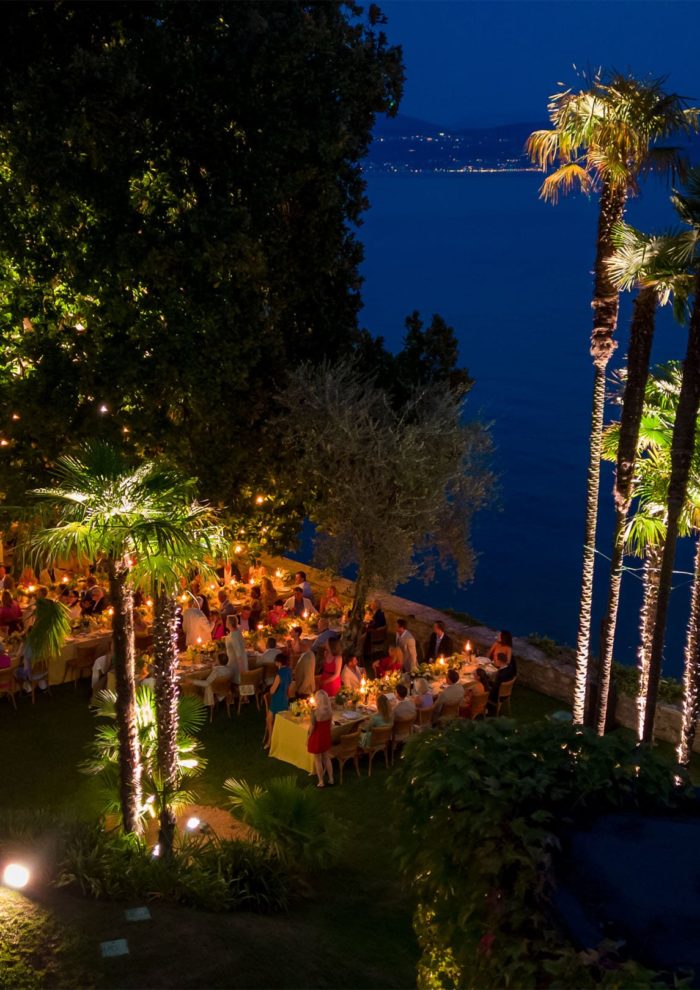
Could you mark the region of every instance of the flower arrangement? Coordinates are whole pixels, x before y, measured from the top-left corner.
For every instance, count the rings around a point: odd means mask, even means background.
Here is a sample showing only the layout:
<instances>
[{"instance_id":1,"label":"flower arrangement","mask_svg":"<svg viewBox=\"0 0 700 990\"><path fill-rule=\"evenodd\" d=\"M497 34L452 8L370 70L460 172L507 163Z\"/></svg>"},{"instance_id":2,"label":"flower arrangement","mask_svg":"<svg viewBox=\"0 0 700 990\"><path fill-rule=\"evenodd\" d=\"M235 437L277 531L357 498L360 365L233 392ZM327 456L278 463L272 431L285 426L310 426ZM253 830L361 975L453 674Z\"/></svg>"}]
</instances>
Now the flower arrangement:
<instances>
[{"instance_id":1,"label":"flower arrangement","mask_svg":"<svg viewBox=\"0 0 700 990\"><path fill-rule=\"evenodd\" d=\"M290 712L295 718L300 719L310 717L311 712L313 707L309 700L296 699L290 702L289 709Z\"/></svg>"},{"instance_id":2,"label":"flower arrangement","mask_svg":"<svg viewBox=\"0 0 700 990\"><path fill-rule=\"evenodd\" d=\"M343 688L335 695L335 704L340 707L348 706L353 707L359 702L363 700L367 692L363 693L358 690L352 690L348 688Z\"/></svg>"},{"instance_id":3,"label":"flower arrangement","mask_svg":"<svg viewBox=\"0 0 700 990\"><path fill-rule=\"evenodd\" d=\"M369 681L368 686L371 693L394 693L403 676L402 671L396 671L385 674L382 678Z\"/></svg>"},{"instance_id":4,"label":"flower arrangement","mask_svg":"<svg viewBox=\"0 0 700 990\"><path fill-rule=\"evenodd\" d=\"M194 661L211 660L217 649L217 644L213 641L203 643L188 647L184 654L184 659L188 661Z\"/></svg>"}]
</instances>

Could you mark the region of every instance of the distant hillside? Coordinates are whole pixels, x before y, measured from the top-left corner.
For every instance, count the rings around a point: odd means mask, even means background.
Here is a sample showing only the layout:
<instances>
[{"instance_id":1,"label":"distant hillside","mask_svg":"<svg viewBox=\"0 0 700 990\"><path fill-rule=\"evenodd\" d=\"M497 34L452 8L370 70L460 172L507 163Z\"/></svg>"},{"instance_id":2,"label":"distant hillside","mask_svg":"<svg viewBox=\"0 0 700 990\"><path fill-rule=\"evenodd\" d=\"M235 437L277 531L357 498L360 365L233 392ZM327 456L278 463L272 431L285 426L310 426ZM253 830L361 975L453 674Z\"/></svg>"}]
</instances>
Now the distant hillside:
<instances>
[{"instance_id":1,"label":"distant hillside","mask_svg":"<svg viewBox=\"0 0 700 990\"><path fill-rule=\"evenodd\" d=\"M379 118L375 127L374 137L364 168L369 172L402 173L536 170L524 152L524 143L531 131L548 127L546 121L515 123L488 128L451 128L399 114L396 118ZM700 135L695 135L687 144L688 154L692 164L700 164Z\"/></svg>"}]
</instances>

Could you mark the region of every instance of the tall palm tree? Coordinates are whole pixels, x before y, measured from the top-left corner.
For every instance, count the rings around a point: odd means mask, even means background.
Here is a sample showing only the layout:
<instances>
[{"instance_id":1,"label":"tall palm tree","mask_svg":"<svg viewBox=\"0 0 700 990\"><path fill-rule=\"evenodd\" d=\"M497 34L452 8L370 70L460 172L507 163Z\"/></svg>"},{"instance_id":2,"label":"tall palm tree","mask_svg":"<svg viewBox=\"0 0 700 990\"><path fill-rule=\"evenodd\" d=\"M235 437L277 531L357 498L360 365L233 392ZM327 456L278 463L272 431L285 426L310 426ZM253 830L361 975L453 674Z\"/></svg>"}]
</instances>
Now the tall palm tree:
<instances>
[{"instance_id":1,"label":"tall palm tree","mask_svg":"<svg viewBox=\"0 0 700 990\"><path fill-rule=\"evenodd\" d=\"M613 283L620 289L639 288L634 302L619 429L614 492L615 520L610 570L610 581L600 660L598 696L596 717L598 734L605 732L617 617L623 567L628 515L632 499L637 451L654 330L657 305L664 305L673 297L675 314L680 322L685 319L688 294L692 287L692 278L685 269L676 264L673 238L648 236L626 225L620 225L613 233L616 250L608 265Z\"/></svg>"},{"instance_id":2,"label":"tall palm tree","mask_svg":"<svg viewBox=\"0 0 700 990\"><path fill-rule=\"evenodd\" d=\"M543 169L558 166L542 185L541 196L554 203L559 195L578 188L588 194L599 190L600 198L592 303L593 319L591 346L594 374L581 597L576 652L576 674L573 704L574 721L583 722L587 688L600 473L601 444L604 416L607 365L616 346L614 338L618 317L619 295L606 266L614 251L613 229L622 221L628 196L637 192L640 174L649 169L678 170L680 163L676 149L660 148L654 143L672 134L698 129L698 109L688 108L683 98L663 92L663 79L644 83L629 76L614 74L607 80L598 75L580 92L565 90L552 96L548 107L552 128L531 133L526 146L529 154Z\"/></svg>"},{"instance_id":3,"label":"tall palm tree","mask_svg":"<svg viewBox=\"0 0 700 990\"><path fill-rule=\"evenodd\" d=\"M34 532L29 538L29 550L35 557L44 556L52 561L73 557L83 560L102 560L106 566L113 609L113 646L116 682L116 707L119 736L120 791L123 827L126 832L140 832L142 803L141 768L135 700L133 605L131 571L154 545L166 550L177 546L178 530L166 513L171 502L172 476L153 461L136 468L109 445L93 442L84 446L78 456L61 456L53 472L56 483L53 487L35 490L32 494L53 515L53 523Z\"/></svg>"},{"instance_id":4,"label":"tall palm tree","mask_svg":"<svg viewBox=\"0 0 700 990\"><path fill-rule=\"evenodd\" d=\"M693 271L693 304L688 326L688 339L681 387L679 393L670 454L671 464L667 505L667 535L659 577L659 591L649 666L649 681L642 739L648 743L652 742L668 610L677 540L694 456L698 411L700 407L700 250L700 167L689 172L686 194L675 193L672 200L682 220L690 228L683 239L678 239L675 247L677 264L688 265Z\"/></svg>"},{"instance_id":5,"label":"tall palm tree","mask_svg":"<svg viewBox=\"0 0 700 990\"><path fill-rule=\"evenodd\" d=\"M154 529L149 540L143 542L131 573L131 583L148 591L154 602L154 659L160 828L159 841L161 855L169 856L173 849L175 821L169 797L177 792L182 771L178 748L179 710L176 672L178 657L177 632L178 605L177 596L183 578L190 578L195 567L205 580L214 574L213 561L228 550L229 544L213 510L194 499L195 481L163 468L163 475L170 478L170 487L162 491L160 508L167 516L169 523L167 530Z\"/></svg>"}]
</instances>

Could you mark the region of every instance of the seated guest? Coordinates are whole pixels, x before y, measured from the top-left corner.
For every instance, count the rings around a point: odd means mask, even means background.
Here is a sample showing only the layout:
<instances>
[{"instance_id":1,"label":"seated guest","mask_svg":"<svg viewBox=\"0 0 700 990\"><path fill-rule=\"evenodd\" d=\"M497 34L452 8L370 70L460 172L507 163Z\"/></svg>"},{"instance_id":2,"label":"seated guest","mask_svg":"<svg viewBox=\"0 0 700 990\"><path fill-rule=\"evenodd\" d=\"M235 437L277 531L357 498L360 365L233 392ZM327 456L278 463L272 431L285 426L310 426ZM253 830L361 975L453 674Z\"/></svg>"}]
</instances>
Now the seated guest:
<instances>
[{"instance_id":1,"label":"seated guest","mask_svg":"<svg viewBox=\"0 0 700 990\"><path fill-rule=\"evenodd\" d=\"M185 636L187 647L200 645L211 641L211 629L207 618L202 609L202 597L200 596L190 602L189 606L183 613L182 626Z\"/></svg>"},{"instance_id":2,"label":"seated guest","mask_svg":"<svg viewBox=\"0 0 700 990\"><path fill-rule=\"evenodd\" d=\"M365 675L364 670L358 664L357 655L350 654L346 656L341 672L341 683L343 688L352 691L359 691L362 679Z\"/></svg>"},{"instance_id":3,"label":"seated guest","mask_svg":"<svg viewBox=\"0 0 700 990\"><path fill-rule=\"evenodd\" d=\"M395 721L411 721L415 720L416 708L413 702L408 696L408 690L405 684L399 683L396 688L396 693L399 699L393 710L393 716Z\"/></svg>"},{"instance_id":4,"label":"seated guest","mask_svg":"<svg viewBox=\"0 0 700 990\"><path fill-rule=\"evenodd\" d=\"M447 684L440 692L436 700L433 721L439 718L445 705L461 704L464 699L464 688L459 682L459 675L456 670L450 669L447 674L446 680Z\"/></svg>"},{"instance_id":5,"label":"seated guest","mask_svg":"<svg viewBox=\"0 0 700 990\"><path fill-rule=\"evenodd\" d=\"M226 621L228 632L224 640L228 659L227 665L232 671L232 679L235 684L240 684L240 673L248 670L248 658L244 640L238 625L238 619L235 614L228 616Z\"/></svg>"},{"instance_id":6,"label":"seated guest","mask_svg":"<svg viewBox=\"0 0 700 990\"><path fill-rule=\"evenodd\" d=\"M316 658L311 649L306 649L301 655L294 668L293 675L293 681L296 697L300 699L305 699L311 696L315 691L315 680ZM308 639L304 641L308 646Z\"/></svg>"},{"instance_id":7,"label":"seated guest","mask_svg":"<svg viewBox=\"0 0 700 990\"><path fill-rule=\"evenodd\" d=\"M445 631L445 624L440 619L434 623L433 628L426 650L425 658L427 662L432 662L441 656L444 657L451 656L454 652L453 644L451 639Z\"/></svg>"},{"instance_id":8,"label":"seated guest","mask_svg":"<svg viewBox=\"0 0 700 990\"><path fill-rule=\"evenodd\" d=\"M376 677L381 677L388 673L397 672L402 671L403 655L399 646L389 647L388 655L373 662L372 665Z\"/></svg>"},{"instance_id":9,"label":"seated guest","mask_svg":"<svg viewBox=\"0 0 700 990\"><path fill-rule=\"evenodd\" d=\"M255 586L251 588L251 601L250 606L251 610L249 618L249 628L253 630L257 629L262 623L262 619L263 605L259 586Z\"/></svg>"},{"instance_id":10,"label":"seated guest","mask_svg":"<svg viewBox=\"0 0 700 990\"><path fill-rule=\"evenodd\" d=\"M0 670L5 670L11 668L14 662L12 657L6 648L4 643L0 640Z\"/></svg>"},{"instance_id":11,"label":"seated guest","mask_svg":"<svg viewBox=\"0 0 700 990\"><path fill-rule=\"evenodd\" d=\"M274 602L273 606L268 611L267 619L269 624L274 627L278 625L287 616L284 605L283 599L277 598Z\"/></svg>"},{"instance_id":12,"label":"seated guest","mask_svg":"<svg viewBox=\"0 0 700 990\"><path fill-rule=\"evenodd\" d=\"M385 694L381 693L377 695L377 713L370 719L367 729L360 735L360 746L366 749L371 743L372 729L386 727L392 725L392 714L390 704Z\"/></svg>"},{"instance_id":13,"label":"seated guest","mask_svg":"<svg viewBox=\"0 0 700 990\"><path fill-rule=\"evenodd\" d=\"M301 636L303 631L301 626L293 626L290 631L290 635L287 641L287 647L291 660L293 661L300 656L303 651Z\"/></svg>"},{"instance_id":14,"label":"seated guest","mask_svg":"<svg viewBox=\"0 0 700 990\"><path fill-rule=\"evenodd\" d=\"M284 653L278 652L275 659L276 672L270 688L270 696L268 710L266 714L266 738L264 742L265 748L269 747L275 715L289 709L289 692L292 676L292 672L289 666L289 659Z\"/></svg>"},{"instance_id":15,"label":"seated guest","mask_svg":"<svg viewBox=\"0 0 700 990\"><path fill-rule=\"evenodd\" d=\"M318 621L318 634L314 640L312 648L315 652L320 648L325 646L328 641L332 638L336 638L336 635L335 631L331 629L328 619L322 616Z\"/></svg>"},{"instance_id":16,"label":"seated guest","mask_svg":"<svg viewBox=\"0 0 700 990\"><path fill-rule=\"evenodd\" d=\"M425 678L417 678L414 684L415 695L414 696L414 704L417 709L421 709L430 708L433 704L435 700L428 682Z\"/></svg>"},{"instance_id":17,"label":"seated guest","mask_svg":"<svg viewBox=\"0 0 700 990\"><path fill-rule=\"evenodd\" d=\"M340 650L340 640L336 638L331 638L325 646L325 653L320 682L320 689L324 690L331 699L336 696L341 687L341 679L342 657Z\"/></svg>"},{"instance_id":18,"label":"seated guest","mask_svg":"<svg viewBox=\"0 0 700 990\"><path fill-rule=\"evenodd\" d=\"M294 581L295 585L300 586L302 589L303 596L312 602L314 601L314 598L311 586L307 579L305 571L297 571L294 577Z\"/></svg>"},{"instance_id":19,"label":"seated guest","mask_svg":"<svg viewBox=\"0 0 700 990\"><path fill-rule=\"evenodd\" d=\"M513 680L517 675L517 667L515 659L511 654L510 659L506 651L497 652L493 660L494 665L497 669L496 674L489 678L489 682L490 686L488 708L491 713L496 710L499 691L501 684Z\"/></svg>"},{"instance_id":20,"label":"seated guest","mask_svg":"<svg viewBox=\"0 0 700 990\"><path fill-rule=\"evenodd\" d=\"M217 610L211 610L210 615L210 619L211 639L215 641L225 638L226 630L221 615Z\"/></svg>"},{"instance_id":21,"label":"seated guest","mask_svg":"<svg viewBox=\"0 0 700 990\"><path fill-rule=\"evenodd\" d=\"M331 585L322 596L320 602L320 611L322 614L331 609L334 613L341 613L343 607L335 586Z\"/></svg>"},{"instance_id":22,"label":"seated guest","mask_svg":"<svg viewBox=\"0 0 700 990\"><path fill-rule=\"evenodd\" d=\"M102 613L107 606L107 601L104 590L100 586L96 585L91 589L91 600L85 604L83 610L84 614L91 615L98 615Z\"/></svg>"},{"instance_id":23,"label":"seated guest","mask_svg":"<svg viewBox=\"0 0 700 990\"><path fill-rule=\"evenodd\" d=\"M242 608L239 620L239 625L242 632L249 632L253 630L250 624L251 608L247 605Z\"/></svg>"},{"instance_id":24,"label":"seated guest","mask_svg":"<svg viewBox=\"0 0 700 990\"><path fill-rule=\"evenodd\" d=\"M266 650L261 654L257 654L257 661L263 668L263 676L264 680L267 684L271 684L274 678L274 665L280 652L279 648L274 637L268 637L266 643Z\"/></svg>"},{"instance_id":25,"label":"seated guest","mask_svg":"<svg viewBox=\"0 0 700 990\"><path fill-rule=\"evenodd\" d=\"M71 619L80 619L81 611L79 595L76 589L65 587L62 592L59 599L68 610Z\"/></svg>"},{"instance_id":26,"label":"seated guest","mask_svg":"<svg viewBox=\"0 0 700 990\"><path fill-rule=\"evenodd\" d=\"M265 608L270 609L275 603L277 599L277 592L272 582L269 577L265 576L261 578L260 589L262 601Z\"/></svg>"},{"instance_id":27,"label":"seated guest","mask_svg":"<svg viewBox=\"0 0 700 990\"><path fill-rule=\"evenodd\" d=\"M506 630L500 630L497 637L488 652L488 657L493 663L497 653L505 653L509 662L512 656L512 635L510 631Z\"/></svg>"},{"instance_id":28,"label":"seated guest","mask_svg":"<svg viewBox=\"0 0 700 990\"><path fill-rule=\"evenodd\" d=\"M22 611L21 607L8 590L3 590L2 595L0 611L0 626L6 626L9 634L22 631L23 627Z\"/></svg>"},{"instance_id":29,"label":"seated guest","mask_svg":"<svg viewBox=\"0 0 700 990\"><path fill-rule=\"evenodd\" d=\"M285 601L284 606L288 614L293 615L298 618L302 617L305 615L318 614L313 602L308 597L304 596L302 587L298 586L294 588L293 595Z\"/></svg>"},{"instance_id":30,"label":"seated guest","mask_svg":"<svg viewBox=\"0 0 700 990\"><path fill-rule=\"evenodd\" d=\"M472 718L472 711L475 700L490 692L491 688L491 684L488 677L482 668L477 667L474 673L476 679L474 683L465 690L465 702L459 713L468 718Z\"/></svg>"},{"instance_id":31,"label":"seated guest","mask_svg":"<svg viewBox=\"0 0 700 990\"><path fill-rule=\"evenodd\" d=\"M213 666L208 676L204 679L193 679L188 682L191 684L203 688L203 702L206 706L210 707L214 705L216 701L226 696L226 692L215 696L212 686L214 681L223 679L233 682L234 678L234 668L227 663L226 665L218 664ZM227 683L226 688L230 687Z\"/></svg>"},{"instance_id":32,"label":"seated guest","mask_svg":"<svg viewBox=\"0 0 700 990\"><path fill-rule=\"evenodd\" d=\"M227 589L220 589L217 594L217 598L219 603L219 610L223 624L226 629L228 628L227 621L229 615L235 615L235 608L229 599Z\"/></svg>"}]
</instances>

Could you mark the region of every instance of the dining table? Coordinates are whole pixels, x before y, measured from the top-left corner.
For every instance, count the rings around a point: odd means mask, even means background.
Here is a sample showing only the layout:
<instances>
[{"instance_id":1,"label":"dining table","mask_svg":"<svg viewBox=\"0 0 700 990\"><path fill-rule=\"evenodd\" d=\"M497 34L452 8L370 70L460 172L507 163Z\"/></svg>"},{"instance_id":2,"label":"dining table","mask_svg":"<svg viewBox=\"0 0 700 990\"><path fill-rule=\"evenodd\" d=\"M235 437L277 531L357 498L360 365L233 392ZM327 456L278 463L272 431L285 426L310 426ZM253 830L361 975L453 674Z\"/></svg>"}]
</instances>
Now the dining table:
<instances>
[{"instance_id":1,"label":"dining table","mask_svg":"<svg viewBox=\"0 0 700 990\"><path fill-rule=\"evenodd\" d=\"M314 756L307 751L307 741L311 724L311 717L298 717L289 711L279 713L275 716L269 753L270 757L290 764L310 773L314 772ZM368 706L360 709L333 709L331 736L334 745L343 735L354 731L365 724L374 713Z\"/></svg>"}]
</instances>

